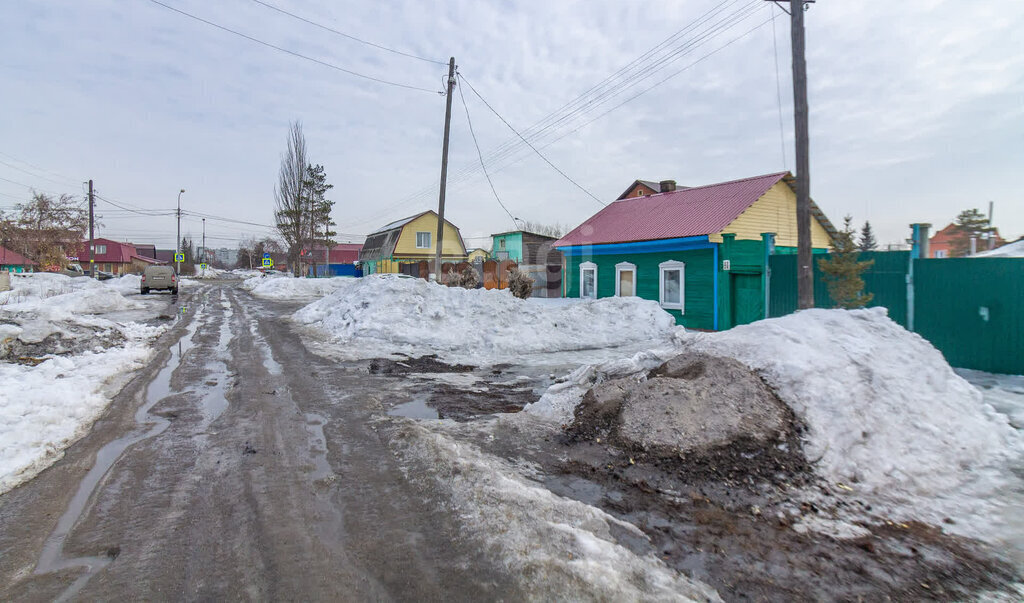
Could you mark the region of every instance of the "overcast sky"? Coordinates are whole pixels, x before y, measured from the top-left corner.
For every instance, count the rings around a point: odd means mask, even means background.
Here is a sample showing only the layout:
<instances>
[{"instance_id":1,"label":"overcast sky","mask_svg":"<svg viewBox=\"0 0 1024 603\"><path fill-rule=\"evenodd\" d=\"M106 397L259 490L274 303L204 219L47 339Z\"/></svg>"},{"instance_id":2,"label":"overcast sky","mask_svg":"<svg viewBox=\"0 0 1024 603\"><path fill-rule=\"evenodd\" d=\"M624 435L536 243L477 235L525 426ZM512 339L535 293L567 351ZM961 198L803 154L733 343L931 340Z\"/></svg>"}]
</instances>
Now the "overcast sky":
<instances>
[{"instance_id":1,"label":"overcast sky","mask_svg":"<svg viewBox=\"0 0 1024 603\"><path fill-rule=\"evenodd\" d=\"M682 185L700 185L794 168L789 16L763 0L418 2L265 1L334 30L420 58L383 50L310 25L250 0L161 0L168 5L257 39L346 70L422 90L382 84L260 45L145 0L5 0L0 21L0 208L8 209L36 190L83 195L82 181L92 178L100 195L125 207L164 211L144 218L98 201L103 237L173 246L177 192L184 211L267 225L273 223L273 192L290 121L302 120L312 162L325 165L341 241L368 233L388 222L436 207L445 101L441 94L448 56L455 56L461 74L500 115L522 132L551 114L563 118L531 141L557 168L604 203L614 200L634 179L675 179ZM881 243L902 242L912 221L943 227L962 209L995 205L994 222L1006 238L1024 236L1024 41L1024 2L818 0L806 14L810 116L812 196L835 224L851 213L857 226L870 219ZM521 143L495 161L495 148L518 140L467 85L461 89L498 195L515 218L576 226L601 206ZM461 229L469 247L490 245L488 234L513 228L483 177L458 88L453 103L447 217ZM209 247L236 247L240 238L269 233L267 228L212 219L206 223ZM199 217L183 218L182 233L201 237ZM631 64L609 86L592 88Z\"/></svg>"}]
</instances>

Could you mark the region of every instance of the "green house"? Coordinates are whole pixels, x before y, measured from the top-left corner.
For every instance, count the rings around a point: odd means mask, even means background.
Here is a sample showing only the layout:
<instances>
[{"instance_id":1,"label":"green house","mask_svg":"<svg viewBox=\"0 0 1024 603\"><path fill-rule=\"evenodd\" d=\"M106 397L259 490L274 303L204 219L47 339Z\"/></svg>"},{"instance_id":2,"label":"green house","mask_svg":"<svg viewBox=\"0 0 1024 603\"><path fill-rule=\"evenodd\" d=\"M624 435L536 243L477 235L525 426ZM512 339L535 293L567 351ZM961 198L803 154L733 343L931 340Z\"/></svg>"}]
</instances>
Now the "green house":
<instances>
[{"instance_id":1,"label":"green house","mask_svg":"<svg viewBox=\"0 0 1024 603\"><path fill-rule=\"evenodd\" d=\"M554 244L565 256L563 286L564 297L598 298L616 296L635 296L656 301L676 318L678 324L695 329L720 330L766 318L766 268L769 254L796 252L796 200L793 177L787 171L733 181L677 190L670 180L660 193L626 197L611 203ZM812 247L818 252L828 251L835 229L812 201Z\"/></svg>"}]
</instances>

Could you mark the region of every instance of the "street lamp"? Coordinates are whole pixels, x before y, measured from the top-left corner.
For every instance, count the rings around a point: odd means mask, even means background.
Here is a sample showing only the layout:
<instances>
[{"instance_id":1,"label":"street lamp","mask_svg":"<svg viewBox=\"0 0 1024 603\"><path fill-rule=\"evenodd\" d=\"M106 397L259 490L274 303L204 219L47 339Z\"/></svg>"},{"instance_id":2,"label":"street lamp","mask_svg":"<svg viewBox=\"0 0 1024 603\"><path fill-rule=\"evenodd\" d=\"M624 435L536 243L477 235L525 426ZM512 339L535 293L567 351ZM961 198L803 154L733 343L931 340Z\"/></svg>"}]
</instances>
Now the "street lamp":
<instances>
[{"instance_id":1,"label":"street lamp","mask_svg":"<svg viewBox=\"0 0 1024 603\"><path fill-rule=\"evenodd\" d=\"M181 241L180 232L180 221L181 215L180 200L181 194L185 193L185 189L180 189L177 200L177 232L175 250L175 254L176 274L180 275L180 263L177 258L180 252L180 245Z\"/></svg>"}]
</instances>

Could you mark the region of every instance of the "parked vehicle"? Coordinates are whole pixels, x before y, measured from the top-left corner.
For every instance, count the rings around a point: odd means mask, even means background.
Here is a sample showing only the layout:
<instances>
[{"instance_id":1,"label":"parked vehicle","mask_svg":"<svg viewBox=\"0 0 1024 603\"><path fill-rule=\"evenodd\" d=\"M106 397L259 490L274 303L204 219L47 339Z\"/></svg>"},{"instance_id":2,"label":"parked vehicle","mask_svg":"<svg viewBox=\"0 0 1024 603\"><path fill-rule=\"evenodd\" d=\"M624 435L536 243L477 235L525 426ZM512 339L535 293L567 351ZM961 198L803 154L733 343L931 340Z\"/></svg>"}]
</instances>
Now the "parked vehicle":
<instances>
[{"instance_id":1,"label":"parked vehicle","mask_svg":"<svg viewBox=\"0 0 1024 603\"><path fill-rule=\"evenodd\" d=\"M172 267L168 266L147 266L142 276L141 283L141 294L147 294L152 290L170 290L172 294L178 294L178 279Z\"/></svg>"},{"instance_id":2,"label":"parked vehicle","mask_svg":"<svg viewBox=\"0 0 1024 603\"><path fill-rule=\"evenodd\" d=\"M100 270L96 270L96 276L97 280L106 280L111 279L116 276L112 273ZM92 275L90 269L86 269L82 271L83 276L91 277Z\"/></svg>"}]
</instances>

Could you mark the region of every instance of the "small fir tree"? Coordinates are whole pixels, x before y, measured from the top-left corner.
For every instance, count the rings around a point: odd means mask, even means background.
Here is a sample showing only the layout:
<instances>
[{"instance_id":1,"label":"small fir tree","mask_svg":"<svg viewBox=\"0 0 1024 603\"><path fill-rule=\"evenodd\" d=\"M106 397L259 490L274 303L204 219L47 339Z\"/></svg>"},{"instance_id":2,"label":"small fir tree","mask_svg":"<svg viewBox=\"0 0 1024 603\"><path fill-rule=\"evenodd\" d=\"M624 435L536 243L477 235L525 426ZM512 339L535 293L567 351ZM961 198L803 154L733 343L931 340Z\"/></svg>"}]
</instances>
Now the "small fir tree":
<instances>
[{"instance_id":1,"label":"small fir tree","mask_svg":"<svg viewBox=\"0 0 1024 603\"><path fill-rule=\"evenodd\" d=\"M972 236L979 241L993 232L988 217L976 208L960 212L955 221L956 228L954 236L950 242L952 257L962 257L968 255L970 248L970 240Z\"/></svg>"},{"instance_id":2,"label":"small fir tree","mask_svg":"<svg viewBox=\"0 0 1024 603\"><path fill-rule=\"evenodd\" d=\"M851 309L863 307L873 299L873 294L864 292L864 283L861 274L873 265L874 260L858 261L859 250L854 241L854 232L851 216L845 216L844 227L836 236L833 242L833 251L829 259L818 259L818 265L823 274L822 278L826 283L830 296L837 308Z\"/></svg>"},{"instance_id":3,"label":"small fir tree","mask_svg":"<svg viewBox=\"0 0 1024 603\"><path fill-rule=\"evenodd\" d=\"M877 247L877 243L869 221L866 221L860 232L860 239L858 245L861 252L874 251Z\"/></svg>"}]
</instances>

